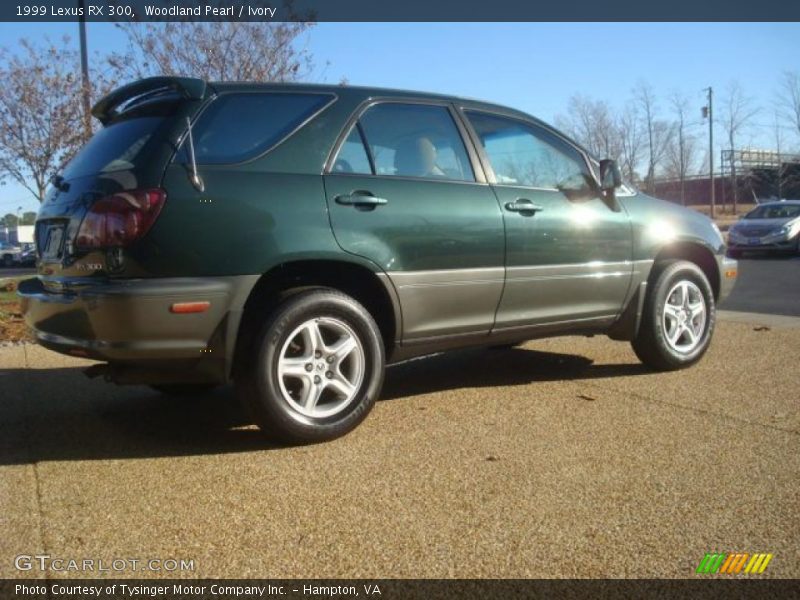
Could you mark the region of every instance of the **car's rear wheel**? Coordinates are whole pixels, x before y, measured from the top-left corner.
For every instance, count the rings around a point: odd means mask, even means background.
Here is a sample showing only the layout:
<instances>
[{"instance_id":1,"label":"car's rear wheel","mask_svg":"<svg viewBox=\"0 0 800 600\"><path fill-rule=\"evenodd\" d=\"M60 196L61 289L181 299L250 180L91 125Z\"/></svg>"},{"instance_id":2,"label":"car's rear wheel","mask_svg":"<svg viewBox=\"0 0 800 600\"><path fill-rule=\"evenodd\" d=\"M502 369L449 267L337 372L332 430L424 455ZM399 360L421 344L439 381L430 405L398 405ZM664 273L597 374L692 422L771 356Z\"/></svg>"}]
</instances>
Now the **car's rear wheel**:
<instances>
[{"instance_id":1,"label":"car's rear wheel","mask_svg":"<svg viewBox=\"0 0 800 600\"><path fill-rule=\"evenodd\" d=\"M252 346L243 358L246 362L236 379L237 392L259 426L270 438L287 443L309 443L329 440L348 433L366 418L379 394L383 383L385 357L382 339L377 325L366 309L353 298L332 289L321 288L301 292L291 296L268 315Z\"/></svg>"},{"instance_id":2,"label":"car's rear wheel","mask_svg":"<svg viewBox=\"0 0 800 600\"><path fill-rule=\"evenodd\" d=\"M703 271L696 265L687 261L672 260L661 262L655 266L655 278L646 298L639 333L632 343L634 351L643 363L654 369L663 371L680 369L692 365L700 359L709 347L715 323L715 303L712 289Z\"/></svg>"}]
</instances>

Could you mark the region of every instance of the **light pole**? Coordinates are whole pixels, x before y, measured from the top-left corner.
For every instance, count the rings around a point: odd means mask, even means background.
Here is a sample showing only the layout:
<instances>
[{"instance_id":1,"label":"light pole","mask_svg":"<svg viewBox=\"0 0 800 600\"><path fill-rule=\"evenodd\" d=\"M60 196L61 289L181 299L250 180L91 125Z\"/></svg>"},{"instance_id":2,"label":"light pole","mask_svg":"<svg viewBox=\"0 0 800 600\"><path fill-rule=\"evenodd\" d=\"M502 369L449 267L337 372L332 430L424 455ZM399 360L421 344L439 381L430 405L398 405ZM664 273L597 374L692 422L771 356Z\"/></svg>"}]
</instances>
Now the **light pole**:
<instances>
[{"instance_id":1,"label":"light pole","mask_svg":"<svg viewBox=\"0 0 800 600\"><path fill-rule=\"evenodd\" d=\"M92 132L91 117L90 87L88 68L88 57L86 35L85 4L85 0L78 0L79 14L79 30L81 61L82 81L82 93L84 124L85 134L87 139L91 136Z\"/></svg>"},{"instance_id":2,"label":"light pole","mask_svg":"<svg viewBox=\"0 0 800 600\"><path fill-rule=\"evenodd\" d=\"M715 192L714 169L713 128L713 90L711 86L706 89L708 103L706 107L703 107L703 116L708 118L709 126L709 157L710 193L710 217L713 219L715 215Z\"/></svg>"}]
</instances>

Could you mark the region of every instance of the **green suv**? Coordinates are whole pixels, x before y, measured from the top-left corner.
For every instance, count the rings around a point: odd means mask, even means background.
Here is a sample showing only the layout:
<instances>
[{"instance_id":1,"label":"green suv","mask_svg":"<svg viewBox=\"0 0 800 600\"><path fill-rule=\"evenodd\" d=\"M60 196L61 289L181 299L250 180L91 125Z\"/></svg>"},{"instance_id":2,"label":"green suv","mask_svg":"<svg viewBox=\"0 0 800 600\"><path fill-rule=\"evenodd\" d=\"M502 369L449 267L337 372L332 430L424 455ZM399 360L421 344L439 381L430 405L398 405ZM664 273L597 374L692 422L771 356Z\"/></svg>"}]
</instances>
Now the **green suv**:
<instances>
[{"instance_id":1,"label":"green suv","mask_svg":"<svg viewBox=\"0 0 800 600\"><path fill-rule=\"evenodd\" d=\"M211 83L196 79L160 77L142 80L114 91L92 109L104 126L54 180L37 218L38 277L20 285L24 313L40 344L55 351L103 361L87 371L118 383L147 384L166 394L191 393L231 381L263 431L285 442L312 442L344 435L364 419L380 394L386 363L470 345L501 346L546 336L603 334L630 342L642 361L656 370L678 369L698 361L708 347L715 324L715 305L729 292L737 273L716 227L702 214L640 194L623 184L613 160L597 160L557 130L519 111L478 101L406 91L315 85Z\"/></svg>"}]
</instances>

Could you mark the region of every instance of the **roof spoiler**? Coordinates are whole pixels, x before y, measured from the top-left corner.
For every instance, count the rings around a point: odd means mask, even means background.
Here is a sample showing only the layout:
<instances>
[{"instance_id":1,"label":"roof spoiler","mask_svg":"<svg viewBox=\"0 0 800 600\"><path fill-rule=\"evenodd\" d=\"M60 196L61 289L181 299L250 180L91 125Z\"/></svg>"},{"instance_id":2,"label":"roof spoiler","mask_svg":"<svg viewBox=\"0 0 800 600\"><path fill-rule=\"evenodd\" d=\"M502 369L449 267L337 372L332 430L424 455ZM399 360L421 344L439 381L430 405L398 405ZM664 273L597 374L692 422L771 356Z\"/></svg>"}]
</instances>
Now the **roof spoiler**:
<instances>
[{"instance_id":1,"label":"roof spoiler","mask_svg":"<svg viewBox=\"0 0 800 600\"><path fill-rule=\"evenodd\" d=\"M133 98L155 91L169 89L179 92L189 99L198 100L204 98L206 87L206 82L200 79L192 78L168 77L152 77L139 80L114 90L96 103L90 112L104 125L108 123L114 115L115 109Z\"/></svg>"}]
</instances>

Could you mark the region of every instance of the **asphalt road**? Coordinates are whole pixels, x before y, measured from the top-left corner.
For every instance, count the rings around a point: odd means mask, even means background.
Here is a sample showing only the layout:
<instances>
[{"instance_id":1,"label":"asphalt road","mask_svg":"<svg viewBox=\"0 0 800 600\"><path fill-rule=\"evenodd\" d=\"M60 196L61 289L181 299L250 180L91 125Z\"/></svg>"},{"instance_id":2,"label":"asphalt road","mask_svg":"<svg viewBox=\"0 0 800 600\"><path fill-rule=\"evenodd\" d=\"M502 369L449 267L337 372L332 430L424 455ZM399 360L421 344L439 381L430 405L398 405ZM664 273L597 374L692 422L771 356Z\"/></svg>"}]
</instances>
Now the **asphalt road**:
<instances>
[{"instance_id":1,"label":"asphalt road","mask_svg":"<svg viewBox=\"0 0 800 600\"><path fill-rule=\"evenodd\" d=\"M296 448L270 447L239 408L229 387L194 399L169 400L143 387L118 387L84 378L81 371L89 362L57 355L32 344L0 349L0 577L42 576L14 571L13 556L39 553L66 558L182 558L196 561L192 577L692 577L705 552L769 552L775 555L763 577L800 577L800 414L796 357L800 355L800 319L784 319L785 329L767 319L762 324L719 321L714 343L701 364L684 371L659 375L644 370L627 345L603 337L550 339L507 350L470 350L410 362L389 369L383 396L368 419L353 433L332 443ZM121 576L160 576L153 572L125 572Z\"/></svg>"},{"instance_id":2,"label":"asphalt road","mask_svg":"<svg viewBox=\"0 0 800 600\"><path fill-rule=\"evenodd\" d=\"M749 256L739 260L739 271L738 280L731 294L721 307L726 310L800 316L800 257L762 256Z\"/></svg>"}]
</instances>

